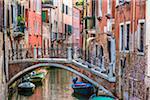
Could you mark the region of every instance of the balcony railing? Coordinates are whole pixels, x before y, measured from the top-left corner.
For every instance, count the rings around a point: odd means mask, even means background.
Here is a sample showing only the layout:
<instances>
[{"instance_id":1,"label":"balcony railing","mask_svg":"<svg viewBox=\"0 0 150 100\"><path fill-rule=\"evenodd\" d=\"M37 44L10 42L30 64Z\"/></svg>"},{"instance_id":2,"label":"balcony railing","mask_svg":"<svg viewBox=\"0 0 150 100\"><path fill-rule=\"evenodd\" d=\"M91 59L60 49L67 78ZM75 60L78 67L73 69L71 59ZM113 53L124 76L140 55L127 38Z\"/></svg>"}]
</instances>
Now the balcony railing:
<instances>
[{"instance_id":1,"label":"balcony railing","mask_svg":"<svg viewBox=\"0 0 150 100\"><path fill-rule=\"evenodd\" d=\"M17 27L16 31L15 29L14 32L14 38L21 37L25 35L24 33L25 29L25 27Z\"/></svg>"}]
</instances>

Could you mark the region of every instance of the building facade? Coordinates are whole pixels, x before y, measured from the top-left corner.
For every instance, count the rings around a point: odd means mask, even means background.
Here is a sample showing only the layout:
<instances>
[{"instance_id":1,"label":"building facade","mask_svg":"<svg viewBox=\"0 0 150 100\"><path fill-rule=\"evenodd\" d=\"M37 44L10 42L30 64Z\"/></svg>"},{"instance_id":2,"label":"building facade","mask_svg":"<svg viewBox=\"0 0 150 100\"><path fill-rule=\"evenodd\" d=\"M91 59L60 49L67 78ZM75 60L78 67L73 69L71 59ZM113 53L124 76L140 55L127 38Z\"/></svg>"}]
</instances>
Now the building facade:
<instances>
[{"instance_id":1,"label":"building facade","mask_svg":"<svg viewBox=\"0 0 150 100\"><path fill-rule=\"evenodd\" d=\"M52 17L56 15L53 15L55 10L55 7L53 5L53 1L45 1L43 2L42 3L42 34L43 32L42 37L43 45L42 43L44 50L44 55L49 53L49 48L51 48L53 41L54 38L52 36L54 32L54 30L56 33L56 29L55 31L54 29L55 24L54 26L55 22L54 24L54 17Z\"/></svg>"},{"instance_id":2,"label":"building facade","mask_svg":"<svg viewBox=\"0 0 150 100\"><path fill-rule=\"evenodd\" d=\"M75 48L81 48L81 45L82 47L80 40L81 42L80 38L81 36L80 31L81 33L80 22L80 9L78 9L78 8L74 6L73 9L73 25L72 23L73 32L72 37L73 37L72 41L74 49Z\"/></svg>"},{"instance_id":3,"label":"building facade","mask_svg":"<svg viewBox=\"0 0 150 100\"><path fill-rule=\"evenodd\" d=\"M145 100L146 89L144 81L145 80L145 76L146 58L146 50L145 39L146 41L145 34L145 8L146 0L124 0L120 1L118 0L116 1L115 18L115 27L116 47L116 53L117 57L116 66L118 67L116 71L117 73L118 71L118 81L119 79L117 86L119 86L120 87L116 89L119 91L121 97L124 99L129 100L127 99Z\"/></svg>"},{"instance_id":4,"label":"building facade","mask_svg":"<svg viewBox=\"0 0 150 100\"><path fill-rule=\"evenodd\" d=\"M84 28L83 37L83 48L86 52L85 56L86 60L87 61L95 65L96 65L98 70L105 73L109 73L110 72L109 68L112 68L113 74L111 77L116 76L116 84L114 93L118 97L127 100L132 99L141 100L139 99L145 100L146 98L147 91L150 91L149 90L148 86L147 88L145 82L146 76L146 72L148 73L146 69L148 65L146 61L148 56L147 51L147 47L146 42L147 44L149 38L146 35L145 31L146 27L145 25L146 19L146 13L145 15L146 9L146 1L148 7L148 1L144 0L98 0L93 2L93 0L84 0L84 1L87 5L83 5L85 9L84 10L84 24L83 30ZM147 9L147 19L149 18L148 15L149 14ZM147 37L147 42L146 41L145 43L146 39ZM95 27L93 27L94 25L95 23ZM94 19L94 21L91 20ZM146 79L149 80L149 78Z\"/></svg>"},{"instance_id":5,"label":"building facade","mask_svg":"<svg viewBox=\"0 0 150 100\"><path fill-rule=\"evenodd\" d=\"M41 4L42 4L41 0L29 0L29 4L28 15L28 34L29 32L28 37L28 48L42 48L42 18L41 13L42 9L41 6L42 8Z\"/></svg>"}]
</instances>

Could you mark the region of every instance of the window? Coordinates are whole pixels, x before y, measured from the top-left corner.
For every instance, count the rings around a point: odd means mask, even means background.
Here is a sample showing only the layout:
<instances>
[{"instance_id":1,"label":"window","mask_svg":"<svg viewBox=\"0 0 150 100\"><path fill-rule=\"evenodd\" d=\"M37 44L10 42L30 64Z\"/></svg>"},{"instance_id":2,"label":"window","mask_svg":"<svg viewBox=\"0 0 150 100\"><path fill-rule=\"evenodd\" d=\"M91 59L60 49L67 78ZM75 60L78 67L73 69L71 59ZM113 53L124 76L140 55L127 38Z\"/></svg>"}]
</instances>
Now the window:
<instances>
[{"instance_id":1,"label":"window","mask_svg":"<svg viewBox=\"0 0 150 100\"><path fill-rule=\"evenodd\" d=\"M21 6L22 5L18 4L17 5L18 13L17 11L19 17L20 15L21 17Z\"/></svg>"},{"instance_id":2,"label":"window","mask_svg":"<svg viewBox=\"0 0 150 100\"><path fill-rule=\"evenodd\" d=\"M29 11L31 7L30 1L29 2Z\"/></svg>"},{"instance_id":3,"label":"window","mask_svg":"<svg viewBox=\"0 0 150 100\"><path fill-rule=\"evenodd\" d=\"M68 14L68 6L66 4L66 14Z\"/></svg>"},{"instance_id":4,"label":"window","mask_svg":"<svg viewBox=\"0 0 150 100\"><path fill-rule=\"evenodd\" d=\"M92 16L95 16L95 2L97 1L93 0L92 1Z\"/></svg>"},{"instance_id":5,"label":"window","mask_svg":"<svg viewBox=\"0 0 150 100\"><path fill-rule=\"evenodd\" d=\"M125 44L125 50L129 50L129 44L130 38L129 40L130 30L130 24L126 24L126 31Z\"/></svg>"},{"instance_id":6,"label":"window","mask_svg":"<svg viewBox=\"0 0 150 100\"><path fill-rule=\"evenodd\" d=\"M68 28L66 23L65 25L65 33L67 33Z\"/></svg>"},{"instance_id":7,"label":"window","mask_svg":"<svg viewBox=\"0 0 150 100\"><path fill-rule=\"evenodd\" d=\"M72 26L70 25L68 25L68 33L72 33Z\"/></svg>"},{"instance_id":8,"label":"window","mask_svg":"<svg viewBox=\"0 0 150 100\"><path fill-rule=\"evenodd\" d=\"M124 48L124 25L120 25L120 50L121 52Z\"/></svg>"},{"instance_id":9,"label":"window","mask_svg":"<svg viewBox=\"0 0 150 100\"><path fill-rule=\"evenodd\" d=\"M109 62L111 62L111 42L108 38L107 45L109 47L107 47L109 55Z\"/></svg>"},{"instance_id":10,"label":"window","mask_svg":"<svg viewBox=\"0 0 150 100\"><path fill-rule=\"evenodd\" d=\"M116 47L115 38L113 38L109 36L107 39L107 47L109 58L109 62L114 64L116 59Z\"/></svg>"},{"instance_id":11,"label":"window","mask_svg":"<svg viewBox=\"0 0 150 100\"><path fill-rule=\"evenodd\" d=\"M46 11L42 11L42 21L45 22L46 22L46 21L47 17L46 19L47 15Z\"/></svg>"},{"instance_id":12,"label":"window","mask_svg":"<svg viewBox=\"0 0 150 100\"><path fill-rule=\"evenodd\" d=\"M7 26L9 29L10 25L10 19L9 21L10 17L11 16L7 16ZM10 11L8 8L7 11L8 15Z\"/></svg>"},{"instance_id":13,"label":"window","mask_svg":"<svg viewBox=\"0 0 150 100\"><path fill-rule=\"evenodd\" d=\"M70 33L68 34L72 33L72 26L67 24L65 24L65 33Z\"/></svg>"},{"instance_id":14,"label":"window","mask_svg":"<svg viewBox=\"0 0 150 100\"><path fill-rule=\"evenodd\" d=\"M144 28L145 30L144 25L145 25L143 20L140 20L139 23L139 28L138 26L139 31L138 34L138 51L140 52L144 52Z\"/></svg>"},{"instance_id":15,"label":"window","mask_svg":"<svg viewBox=\"0 0 150 100\"><path fill-rule=\"evenodd\" d=\"M11 5L11 6L11 12L12 24L14 21L13 16L14 12L13 8L14 9L13 5Z\"/></svg>"},{"instance_id":16,"label":"window","mask_svg":"<svg viewBox=\"0 0 150 100\"><path fill-rule=\"evenodd\" d=\"M129 51L130 47L130 22L126 22L125 24L123 23L120 24L120 51L127 50L125 51Z\"/></svg>"},{"instance_id":17,"label":"window","mask_svg":"<svg viewBox=\"0 0 150 100\"><path fill-rule=\"evenodd\" d=\"M64 4L62 4L62 13L64 13Z\"/></svg>"}]
</instances>

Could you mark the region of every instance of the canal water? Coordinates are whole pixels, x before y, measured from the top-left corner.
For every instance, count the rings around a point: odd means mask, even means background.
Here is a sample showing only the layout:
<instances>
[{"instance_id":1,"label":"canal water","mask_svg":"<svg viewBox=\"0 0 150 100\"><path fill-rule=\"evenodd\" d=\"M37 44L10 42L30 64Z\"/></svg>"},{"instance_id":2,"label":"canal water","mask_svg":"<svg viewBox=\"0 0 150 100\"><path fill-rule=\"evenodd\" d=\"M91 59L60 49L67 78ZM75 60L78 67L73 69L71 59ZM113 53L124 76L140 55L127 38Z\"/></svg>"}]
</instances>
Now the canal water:
<instances>
[{"instance_id":1,"label":"canal water","mask_svg":"<svg viewBox=\"0 0 150 100\"><path fill-rule=\"evenodd\" d=\"M73 93L72 87L71 89L72 79L74 77L76 77L76 75L70 72L63 69L54 68L50 68L48 71L48 75L47 73L45 80L43 80L43 84L38 86L38 88L37 86L34 92L35 93L30 96L25 96L21 95L16 91L10 98L10 100L88 100L88 98L78 95L71 94Z\"/></svg>"}]
</instances>

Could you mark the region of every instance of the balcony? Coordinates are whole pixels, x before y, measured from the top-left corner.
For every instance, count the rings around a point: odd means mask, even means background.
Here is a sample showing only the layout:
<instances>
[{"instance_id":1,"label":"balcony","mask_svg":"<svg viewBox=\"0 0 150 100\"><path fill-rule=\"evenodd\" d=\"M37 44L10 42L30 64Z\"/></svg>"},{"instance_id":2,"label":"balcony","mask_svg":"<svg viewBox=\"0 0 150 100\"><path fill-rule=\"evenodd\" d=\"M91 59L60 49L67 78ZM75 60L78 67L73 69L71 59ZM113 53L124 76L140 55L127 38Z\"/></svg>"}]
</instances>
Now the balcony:
<instances>
[{"instance_id":1,"label":"balcony","mask_svg":"<svg viewBox=\"0 0 150 100\"><path fill-rule=\"evenodd\" d=\"M18 16L17 19L17 23L18 21L17 26L14 30L14 38L18 38L24 36L25 30L25 21L23 17L22 16Z\"/></svg>"},{"instance_id":2,"label":"balcony","mask_svg":"<svg viewBox=\"0 0 150 100\"><path fill-rule=\"evenodd\" d=\"M25 34L25 26L23 25L19 26L17 26L17 27L14 31L14 36L13 34L14 38L16 38L23 37Z\"/></svg>"},{"instance_id":3,"label":"balcony","mask_svg":"<svg viewBox=\"0 0 150 100\"><path fill-rule=\"evenodd\" d=\"M24 37L22 36L26 35L24 33L25 27L17 27L14 31L14 36L13 34L14 38Z\"/></svg>"}]
</instances>

